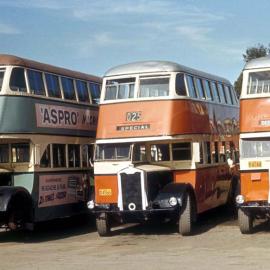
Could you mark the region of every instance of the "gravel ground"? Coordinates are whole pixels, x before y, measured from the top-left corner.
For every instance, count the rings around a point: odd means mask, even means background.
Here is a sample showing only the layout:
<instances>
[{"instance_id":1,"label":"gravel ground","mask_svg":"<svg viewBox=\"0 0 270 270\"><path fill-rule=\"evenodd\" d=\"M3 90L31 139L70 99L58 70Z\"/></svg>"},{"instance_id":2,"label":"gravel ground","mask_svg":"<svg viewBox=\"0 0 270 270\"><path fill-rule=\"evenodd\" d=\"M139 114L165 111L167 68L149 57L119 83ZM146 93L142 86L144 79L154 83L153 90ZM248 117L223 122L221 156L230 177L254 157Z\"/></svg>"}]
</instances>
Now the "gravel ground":
<instances>
[{"instance_id":1,"label":"gravel ground","mask_svg":"<svg viewBox=\"0 0 270 270\"><path fill-rule=\"evenodd\" d=\"M219 208L200 217L193 236L183 237L177 234L177 227L168 224L156 225L131 225L114 228L112 237L100 238L96 232L93 220L80 217L47 223L39 224L34 232L28 233L19 232L15 233L3 231L0 232L0 269L10 270L17 269L51 269L55 270L62 269L68 270L85 269L102 269L117 270L126 269L130 270L165 269L202 269L231 269L246 269L269 269L270 253L269 249L270 243L270 224L262 224L257 227L256 232L251 235L241 235L235 219L223 209Z\"/></svg>"}]
</instances>

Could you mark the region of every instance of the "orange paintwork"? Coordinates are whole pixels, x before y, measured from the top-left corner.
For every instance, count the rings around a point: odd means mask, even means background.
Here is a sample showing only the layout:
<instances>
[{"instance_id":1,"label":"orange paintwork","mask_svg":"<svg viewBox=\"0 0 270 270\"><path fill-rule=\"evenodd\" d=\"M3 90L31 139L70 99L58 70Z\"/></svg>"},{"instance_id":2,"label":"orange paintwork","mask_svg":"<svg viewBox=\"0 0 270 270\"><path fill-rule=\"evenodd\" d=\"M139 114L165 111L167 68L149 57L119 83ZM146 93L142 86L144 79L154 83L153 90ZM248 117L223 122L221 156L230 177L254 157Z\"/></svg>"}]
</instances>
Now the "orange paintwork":
<instances>
[{"instance_id":1,"label":"orange paintwork","mask_svg":"<svg viewBox=\"0 0 270 270\"><path fill-rule=\"evenodd\" d=\"M240 103L240 132L259 132L270 131L270 113L269 109L270 105L270 98L261 98L259 99L251 99L241 100Z\"/></svg>"},{"instance_id":2,"label":"orange paintwork","mask_svg":"<svg viewBox=\"0 0 270 270\"><path fill-rule=\"evenodd\" d=\"M193 170L174 171L174 181L178 183L187 183L191 184L194 190L196 198L197 206L197 212L200 213L213 208L219 205L226 203L228 197L228 193L230 188L230 181L232 177L232 173L228 167L228 165L223 165L219 166L215 166L211 167L200 168Z\"/></svg>"},{"instance_id":3,"label":"orange paintwork","mask_svg":"<svg viewBox=\"0 0 270 270\"><path fill-rule=\"evenodd\" d=\"M97 203L117 203L118 199L118 188L117 175L95 175L95 198ZM100 195L100 194L102 190L110 190L111 192L111 194L106 194L106 196L104 196Z\"/></svg>"},{"instance_id":4,"label":"orange paintwork","mask_svg":"<svg viewBox=\"0 0 270 270\"><path fill-rule=\"evenodd\" d=\"M254 172L241 172L241 195L244 195L245 199L245 201L267 201L268 199L269 183L269 177L268 172L262 171L258 172L258 171Z\"/></svg>"},{"instance_id":5,"label":"orange paintwork","mask_svg":"<svg viewBox=\"0 0 270 270\"><path fill-rule=\"evenodd\" d=\"M203 102L199 101L183 100L152 100L150 101L130 102L110 104L102 104L100 107L97 134L97 139L121 138L149 136L158 136L182 134L238 134L238 108ZM135 121L127 121L127 112L140 112L140 118Z\"/></svg>"}]
</instances>

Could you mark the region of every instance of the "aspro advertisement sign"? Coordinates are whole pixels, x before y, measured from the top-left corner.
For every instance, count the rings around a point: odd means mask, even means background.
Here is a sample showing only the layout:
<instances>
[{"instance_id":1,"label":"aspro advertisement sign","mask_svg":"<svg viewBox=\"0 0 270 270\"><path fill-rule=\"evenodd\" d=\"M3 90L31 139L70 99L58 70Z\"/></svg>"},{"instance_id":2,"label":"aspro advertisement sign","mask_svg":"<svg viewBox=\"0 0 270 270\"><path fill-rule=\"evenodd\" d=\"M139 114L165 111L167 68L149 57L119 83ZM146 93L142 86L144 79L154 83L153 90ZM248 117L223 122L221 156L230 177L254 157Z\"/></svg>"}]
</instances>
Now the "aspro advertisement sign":
<instances>
[{"instance_id":1,"label":"aspro advertisement sign","mask_svg":"<svg viewBox=\"0 0 270 270\"><path fill-rule=\"evenodd\" d=\"M86 109L80 109L69 107L63 106L59 106L44 104L35 104L36 115L37 127L50 128L56 128L78 130L95 131L97 126L98 112L94 110Z\"/></svg>"},{"instance_id":2,"label":"aspro advertisement sign","mask_svg":"<svg viewBox=\"0 0 270 270\"><path fill-rule=\"evenodd\" d=\"M38 207L46 207L74 203L81 201L84 201L85 196L84 191L84 183L82 174L72 174L74 175L68 174L70 175L41 175L39 178L39 196Z\"/></svg>"}]
</instances>

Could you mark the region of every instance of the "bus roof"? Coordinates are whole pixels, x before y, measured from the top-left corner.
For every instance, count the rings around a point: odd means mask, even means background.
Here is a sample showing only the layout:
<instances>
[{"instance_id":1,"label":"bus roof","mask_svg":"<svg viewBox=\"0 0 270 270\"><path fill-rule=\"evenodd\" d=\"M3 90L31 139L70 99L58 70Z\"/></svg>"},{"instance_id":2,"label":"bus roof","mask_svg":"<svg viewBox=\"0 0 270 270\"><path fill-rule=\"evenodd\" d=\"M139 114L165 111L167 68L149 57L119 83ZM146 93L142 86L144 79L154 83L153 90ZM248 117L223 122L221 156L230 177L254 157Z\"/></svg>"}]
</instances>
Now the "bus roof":
<instances>
[{"instance_id":1,"label":"bus roof","mask_svg":"<svg viewBox=\"0 0 270 270\"><path fill-rule=\"evenodd\" d=\"M0 66L3 65L18 66L35 69L47 72L65 76L69 77L73 77L79 79L91 81L101 82L101 78L93 75L89 75L84 73L79 72L70 70L63 68L54 66L23 58L12 55L2 54L0 54Z\"/></svg>"},{"instance_id":2,"label":"bus roof","mask_svg":"<svg viewBox=\"0 0 270 270\"><path fill-rule=\"evenodd\" d=\"M266 57L262 57L251 60L245 65L244 70L249 69L266 68L270 67L270 56L264 56Z\"/></svg>"},{"instance_id":3,"label":"bus roof","mask_svg":"<svg viewBox=\"0 0 270 270\"><path fill-rule=\"evenodd\" d=\"M227 84L231 84L227 79L217 76L210 74L194 69L173 62L165 61L139 61L141 62L136 62L120 65L112 68L107 71L104 76L107 77L112 76L125 75L143 73L167 72L183 72L188 73L210 79L223 82Z\"/></svg>"}]
</instances>

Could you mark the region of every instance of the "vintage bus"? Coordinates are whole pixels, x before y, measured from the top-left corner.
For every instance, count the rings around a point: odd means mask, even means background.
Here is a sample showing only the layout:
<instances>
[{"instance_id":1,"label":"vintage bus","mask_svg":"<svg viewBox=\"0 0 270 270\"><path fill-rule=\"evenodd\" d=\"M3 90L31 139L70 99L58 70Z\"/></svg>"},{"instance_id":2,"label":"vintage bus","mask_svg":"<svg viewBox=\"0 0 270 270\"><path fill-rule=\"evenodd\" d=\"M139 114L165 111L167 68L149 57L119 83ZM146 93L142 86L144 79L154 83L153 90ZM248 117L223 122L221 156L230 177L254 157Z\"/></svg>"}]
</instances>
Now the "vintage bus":
<instances>
[{"instance_id":1,"label":"vintage bus","mask_svg":"<svg viewBox=\"0 0 270 270\"><path fill-rule=\"evenodd\" d=\"M174 63L163 61L148 61L126 64L110 69L105 75L102 87L94 165L95 183L95 201L88 201L88 207L96 213L96 222L98 233L102 236L108 235L114 222L130 222L154 219L171 221L179 224L179 232L183 235L189 235L192 231L192 226L196 219L197 215L215 207L225 204L232 199L237 179L238 142L239 130L238 124L239 110L238 101L233 88L228 80Z\"/></svg>"},{"instance_id":2,"label":"vintage bus","mask_svg":"<svg viewBox=\"0 0 270 270\"><path fill-rule=\"evenodd\" d=\"M30 228L36 222L68 216L87 211L86 202L89 195L91 177L93 176L92 158L93 144L95 140L98 114L98 105L100 93L101 78L9 55L0 55L0 191L0 220L2 225L7 224L11 229Z\"/></svg>"},{"instance_id":3,"label":"vintage bus","mask_svg":"<svg viewBox=\"0 0 270 270\"><path fill-rule=\"evenodd\" d=\"M270 95L270 56L252 60L247 63L243 71L243 79L241 96L240 101L240 187L240 193L237 197L239 226L242 233L251 233L253 230L253 223L256 218L265 218L269 217L270 207L270 186L269 182L270 154L270 113L269 109Z\"/></svg>"}]
</instances>

